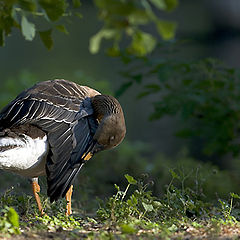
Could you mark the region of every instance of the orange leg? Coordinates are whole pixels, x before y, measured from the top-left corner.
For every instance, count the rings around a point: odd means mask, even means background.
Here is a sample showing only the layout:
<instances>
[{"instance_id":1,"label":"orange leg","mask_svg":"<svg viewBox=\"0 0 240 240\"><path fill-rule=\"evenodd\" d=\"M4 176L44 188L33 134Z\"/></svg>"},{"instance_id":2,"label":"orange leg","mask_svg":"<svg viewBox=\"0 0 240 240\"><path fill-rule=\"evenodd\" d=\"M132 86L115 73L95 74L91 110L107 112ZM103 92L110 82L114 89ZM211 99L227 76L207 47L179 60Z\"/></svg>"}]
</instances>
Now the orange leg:
<instances>
[{"instance_id":1,"label":"orange leg","mask_svg":"<svg viewBox=\"0 0 240 240\"><path fill-rule=\"evenodd\" d=\"M68 216L72 214L71 204L71 200L73 189L73 185L71 185L71 186L67 192L66 195L67 204L66 209L66 216Z\"/></svg>"},{"instance_id":2,"label":"orange leg","mask_svg":"<svg viewBox=\"0 0 240 240\"><path fill-rule=\"evenodd\" d=\"M34 181L33 179L32 184L33 193L37 203L39 211L41 214L42 216L44 213L43 209L42 207L40 198L38 194L40 191L40 186L39 186L37 181L35 179Z\"/></svg>"}]
</instances>

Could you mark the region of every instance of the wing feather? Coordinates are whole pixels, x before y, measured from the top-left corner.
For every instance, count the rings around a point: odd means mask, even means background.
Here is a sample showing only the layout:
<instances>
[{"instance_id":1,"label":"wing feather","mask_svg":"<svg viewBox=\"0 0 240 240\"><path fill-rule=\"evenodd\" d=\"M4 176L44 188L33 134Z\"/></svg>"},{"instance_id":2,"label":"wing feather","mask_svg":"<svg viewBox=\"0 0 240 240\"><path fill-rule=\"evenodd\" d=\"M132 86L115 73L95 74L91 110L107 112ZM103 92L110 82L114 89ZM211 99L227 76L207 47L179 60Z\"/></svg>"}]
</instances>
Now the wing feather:
<instances>
[{"instance_id":1,"label":"wing feather","mask_svg":"<svg viewBox=\"0 0 240 240\"><path fill-rule=\"evenodd\" d=\"M70 158L67 162L63 160L61 162L59 159L56 166L58 170L53 172L50 169L52 166L50 163L50 168L47 163L48 177L48 193L51 201L57 200L58 198L63 197L70 186L74 180L80 167L85 162L83 158L85 154L91 145L93 145L93 136L91 133L91 127L89 119L94 117L93 116L90 116L79 119L77 123L72 127L73 137L76 142L76 146L72 149ZM93 120L94 128L97 122Z\"/></svg>"},{"instance_id":2,"label":"wing feather","mask_svg":"<svg viewBox=\"0 0 240 240\"><path fill-rule=\"evenodd\" d=\"M84 163L84 157L87 151L90 151L93 144L93 136L98 124L93 115L93 111L89 97L95 94L99 94L98 92L87 87L82 87L74 83L64 80L53 80L39 83L21 94L1 111L0 116L0 129L14 127L20 124L31 124L37 126L47 134L49 145L49 151L47 159L46 167L48 186L48 194L52 202L61 197L63 197L74 180Z\"/></svg>"}]
</instances>

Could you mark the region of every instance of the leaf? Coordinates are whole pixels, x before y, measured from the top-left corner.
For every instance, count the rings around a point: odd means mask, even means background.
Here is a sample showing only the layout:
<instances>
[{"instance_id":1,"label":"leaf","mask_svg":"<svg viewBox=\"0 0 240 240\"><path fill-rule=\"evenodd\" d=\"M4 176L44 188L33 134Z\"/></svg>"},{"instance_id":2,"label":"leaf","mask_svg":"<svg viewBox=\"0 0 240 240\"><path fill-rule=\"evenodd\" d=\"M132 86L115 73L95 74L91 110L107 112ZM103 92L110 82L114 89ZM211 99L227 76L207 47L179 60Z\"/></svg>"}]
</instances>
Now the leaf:
<instances>
[{"instance_id":1,"label":"leaf","mask_svg":"<svg viewBox=\"0 0 240 240\"><path fill-rule=\"evenodd\" d=\"M135 229L133 224L123 224L119 227L121 228L121 232L125 234L131 234L136 232L138 230Z\"/></svg>"},{"instance_id":2,"label":"leaf","mask_svg":"<svg viewBox=\"0 0 240 240\"><path fill-rule=\"evenodd\" d=\"M163 206L163 204L159 201L154 201L153 204L154 208L158 208Z\"/></svg>"},{"instance_id":3,"label":"leaf","mask_svg":"<svg viewBox=\"0 0 240 240\"><path fill-rule=\"evenodd\" d=\"M35 1L31 0L20 0L18 1L21 8L27 11L34 12L35 12L37 8L36 3Z\"/></svg>"},{"instance_id":4,"label":"leaf","mask_svg":"<svg viewBox=\"0 0 240 240\"><path fill-rule=\"evenodd\" d=\"M137 183L137 181L131 176L127 174L124 175L130 185L131 184L136 185Z\"/></svg>"},{"instance_id":5,"label":"leaf","mask_svg":"<svg viewBox=\"0 0 240 240\"><path fill-rule=\"evenodd\" d=\"M21 24L21 28L22 32L23 35L26 40L31 41L34 39L35 35L35 26L34 24L29 22L25 16L22 16Z\"/></svg>"},{"instance_id":6,"label":"leaf","mask_svg":"<svg viewBox=\"0 0 240 240\"><path fill-rule=\"evenodd\" d=\"M130 198L130 199L127 200L128 205L132 207L135 207L137 205L138 201L138 200L133 194Z\"/></svg>"},{"instance_id":7,"label":"leaf","mask_svg":"<svg viewBox=\"0 0 240 240\"><path fill-rule=\"evenodd\" d=\"M77 12L75 12L74 15L79 18L82 19L83 17L83 15L81 13Z\"/></svg>"},{"instance_id":8,"label":"leaf","mask_svg":"<svg viewBox=\"0 0 240 240\"><path fill-rule=\"evenodd\" d=\"M151 92L149 91L146 91L142 92L137 95L137 99L140 99L151 94Z\"/></svg>"},{"instance_id":9,"label":"leaf","mask_svg":"<svg viewBox=\"0 0 240 240\"><path fill-rule=\"evenodd\" d=\"M150 22L151 19L149 15L145 10L136 9L130 14L129 14L128 18L128 22L132 25L141 25L139 24L145 25L149 22Z\"/></svg>"},{"instance_id":10,"label":"leaf","mask_svg":"<svg viewBox=\"0 0 240 240\"><path fill-rule=\"evenodd\" d=\"M16 211L11 207L10 207L7 213L7 216L10 223L15 227L19 227L19 217Z\"/></svg>"},{"instance_id":11,"label":"leaf","mask_svg":"<svg viewBox=\"0 0 240 240\"><path fill-rule=\"evenodd\" d=\"M113 46L107 49L107 52L108 56L115 57L121 56L120 55L120 51L119 47L115 45L116 46Z\"/></svg>"},{"instance_id":12,"label":"leaf","mask_svg":"<svg viewBox=\"0 0 240 240\"><path fill-rule=\"evenodd\" d=\"M240 196L239 195L234 193L230 193L231 197L233 198L240 199Z\"/></svg>"},{"instance_id":13,"label":"leaf","mask_svg":"<svg viewBox=\"0 0 240 240\"><path fill-rule=\"evenodd\" d=\"M166 21L160 20L159 19L156 23L157 29L159 33L164 40L169 40L173 38L174 38L176 29L176 25L177 26L175 22Z\"/></svg>"},{"instance_id":14,"label":"leaf","mask_svg":"<svg viewBox=\"0 0 240 240\"><path fill-rule=\"evenodd\" d=\"M132 81L128 81L128 82L123 83L120 87L116 92L115 94L117 98L118 97L120 96L134 83Z\"/></svg>"},{"instance_id":15,"label":"leaf","mask_svg":"<svg viewBox=\"0 0 240 240\"><path fill-rule=\"evenodd\" d=\"M175 9L178 5L178 0L165 0L165 5L166 3L167 9L165 10L170 11L171 11Z\"/></svg>"},{"instance_id":16,"label":"leaf","mask_svg":"<svg viewBox=\"0 0 240 240\"><path fill-rule=\"evenodd\" d=\"M66 34L70 34L69 33L64 25L57 25L56 28L57 30Z\"/></svg>"},{"instance_id":17,"label":"leaf","mask_svg":"<svg viewBox=\"0 0 240 240\"><path fill-rule=\"evenodd\" d=\"M167 8L167 6L164 0L150 0L152 4L156 7L161 10L166 10Z\"/></svg>"},{"instance_id":18,"label":"leaf","mask_svg":"<svg viewBox=\"0 0 240 240\"><path fill-rule=\"evenodd\" d=\"M137 31L139 32L134 33L132 42L128 49L129 52L135 55L139 56L143 56L147 54L152 52L156 45L156 39L150 34L141 31Z\"/></svg>"},{"instance_id":19,"label":"leaf","mask_svg":"<svg viewBox=\"0 0 240 240\"><path fill-rule=\"evenodd\" d=\"M53 40L51 35L52 33L52 29L50 29L46 31L42 31L40 32L39 30L40 37L42 41L49 51L50 50L51 50L53 46Z\"/></svg>"},{"instance_id":20,"label":"leaf","mask_svg":"<svg viewBox=\"0 0 240 240\"><path fill-rule=\"evenodd\" d=\"M138 82L138 84L142 82L143 75L141 74L134 74L136 75L133 75L130 77L136 81L137 84Z\"/></svg>"},{"instance_id":21,"label":"leaf","mask_svg":"<svg viewBox=\"0 0 240 240\"><path fill-rule=\"evenodd\" d=\"M107 12L111 14L111 15L122 16L127 16L133 12L136 8L133 1L125 1L107 0L94 0L95 5L100 9L101 9L105 12ZM109 18L109 16L108 14L103 17L105 18Z\"/></svg>"},{"instance_id":22,"label":"leaf","mask_svg":"<svg viewBox=\"0 0 240 240\"><path fill-rule=\"evenodd\" d=\"M147 204L143 202L142 203L142 204L146 212L147 211L148 212L153 211L153 205L151 204Z\"/></svg>"},{"instance_id":23,"label":"leaf","mask_svg":"<svg viewBox=\"0 0 240 240\"><path fill-rule=\"evenodd\" d=\"M103 28L102 30L101 30L96 34L90 38L89 51L93 54L94 54L98 53L102 39L104 38L106 39L110 39L115 37L117 32L116 30Z\"/></svg>"},{"instance_id":24,"label":"leaf","mask_svg":"<svg viewBox=\"0 0 240 240\"><path fill-rule=\"evenodd\" d=\"M44 9L47 15L51 21L56 21L61 17L62 17L66 10L67 6L68 6L67 1L63 0L39 0L39 2L40 6Z\"/></svg>"},{"instance_id":25,"label":"leaf","mask_svg":"<svg viewBox=\"0 0 240 240\"><path fill-rule=\"evenodd\" d=\"M72 0L73 6L75 8L79 8L81 5L81 1L79 0Z\"/></svg>"},{"instance_id":26,"label":"leaf","mask_svg":"<svg viewBox=\"0 0 240 240\"><path fill-rule=\"evenodd\" d=\"M180 179L180 178L177 174L176 172L175 172L171 169L169 170L171 174L174 179Z\"/></svg>"},{"instance_id":27,"label":"leaf","mask_svg":"<svg viewBox=\"0 0 240 240\"><path fill-rule=\"evenodd\" d=\"M114 187L118 190L116 191L120 191L120 189L118 185L114 184Z\"/></svg>"},{"instance_id":28,"label":"leaf","mask_svg":"<svg viewBox=\"0 0 240 240\"><path fill-rule=\"evenodd\" d=\"M178 5L178 0L150 0L152 4L156 7L161 10L170 11L174 10Z\"/></svg>"}]
</instances>

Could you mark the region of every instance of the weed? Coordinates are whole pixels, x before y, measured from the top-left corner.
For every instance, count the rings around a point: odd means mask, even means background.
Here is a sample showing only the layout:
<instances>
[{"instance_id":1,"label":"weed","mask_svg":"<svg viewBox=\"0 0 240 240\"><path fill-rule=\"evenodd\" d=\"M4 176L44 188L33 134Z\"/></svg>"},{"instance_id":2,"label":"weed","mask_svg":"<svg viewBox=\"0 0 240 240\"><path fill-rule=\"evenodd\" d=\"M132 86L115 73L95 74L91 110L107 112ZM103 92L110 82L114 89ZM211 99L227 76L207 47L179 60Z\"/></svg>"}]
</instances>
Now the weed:
<instances>
[{"instance_id":1,"label":"weed","mask_svg":"<svg viewBox=\"0 0 240 240\"><path fill-rule=\"evenodd\" d=\"M114 186L116 192L105 201L99 202L100 206L96 213L85 215L76 214L69 217L65 216L66 199L62 199L56 203L51 204L45 194L40 195L45 211L48 215L40 216L35 203L33 197L25 195L21 196L12 194L12 189L6 191L0 198L1 213L0 218L0 234L17 234L30 231L39 234L47 232L67 234L73 238L102 239L128 239L140 236L144 239L151 239L160 238L164 239L173 238L183 238L186 236L205 236L216 237L222 234L234 232L240 232L239 216L240 211L238 207L240 196L235 193L230 193L229 200L219 199L214 204L207 201L202 191L198 191L202 183L197 173L195 182L196 186L190 187L186 184L194 171L185 172L181 169L171 169L170 172L171 179L165 190L165 194L161 197L154 196L151 190L154 184L145 173L138 180L127 174L125 176L125 187L119 187L116 183ZM18 222L18 215L14 209L19 212L20 220Z\"/></svg>"},{"instance_id":2,"label":"weed","mask_svg":"<svg viewBox=\"0 0 240 240\"><path fill-rule=\"evenodd\" d=\"M0 232L2 233L19 234L20 234L19 223L19 217L16 211L11 207L5 206L0 212Z\"/></svg>"}]
</instances>

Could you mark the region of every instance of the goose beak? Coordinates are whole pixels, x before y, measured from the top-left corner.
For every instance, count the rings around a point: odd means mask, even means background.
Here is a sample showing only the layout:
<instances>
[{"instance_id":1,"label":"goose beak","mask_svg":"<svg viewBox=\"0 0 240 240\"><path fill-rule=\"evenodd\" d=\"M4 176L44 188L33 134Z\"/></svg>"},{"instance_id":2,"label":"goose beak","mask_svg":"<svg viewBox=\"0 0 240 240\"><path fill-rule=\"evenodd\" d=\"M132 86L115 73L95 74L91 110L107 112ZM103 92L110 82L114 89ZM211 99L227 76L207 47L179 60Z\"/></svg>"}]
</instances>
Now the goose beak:
<instances>
[{"instance_id":1,"label":"goose beak","mask_svg":"<svg viewBox=\"0 0 240 240\"><path fill-rule=\"evenodd\" d=\"M104 146L100 144L99 144L97 141L94 145L92 150L91 151L92 154L94 154L102 150L104 150Z\"/></svg>"},{"instance_id":2,"label":"goose beak","mask_svg":"<svg viewBox=\"0 0 240 240\"><path fill-rule=\"evenodd\" d=\"M82 158L84 161L85 162L89 160L94 154L104 149L104 147L105 146L101 145L95 141L95 142L92 143L89 147L87 151L83 154Z\"/></svg>"}]
</instances>

